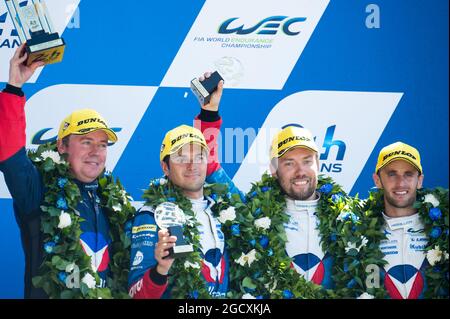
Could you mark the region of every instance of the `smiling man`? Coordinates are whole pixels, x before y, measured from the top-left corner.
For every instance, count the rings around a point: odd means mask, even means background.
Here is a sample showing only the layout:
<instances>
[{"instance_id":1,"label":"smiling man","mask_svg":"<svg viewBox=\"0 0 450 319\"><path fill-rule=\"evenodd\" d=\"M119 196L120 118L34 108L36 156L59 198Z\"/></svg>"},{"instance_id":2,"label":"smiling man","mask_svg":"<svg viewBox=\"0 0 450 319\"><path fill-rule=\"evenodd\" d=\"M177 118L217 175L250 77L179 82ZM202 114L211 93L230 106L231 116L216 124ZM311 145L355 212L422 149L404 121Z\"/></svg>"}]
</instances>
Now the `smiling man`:
<instances>
[{"instance_id":1,"label":"smiling man","mask_svg":"<svg viewBox=\"0 0 450 319\"><path fill-rule=\"evenodd\" d=\"M214 211L218 204L214 199L204 194L204 187L207 170L208 147L202 133L196 128L185 125L181 125L167 132L162 142L160 156L160 163L167 181L175 186L190 203L194 220L198 223L201 263L201 275L208 293L211 297L224 298L228 291L229 269L228 257L225 245L225 236L221 229L221 224L214 215ZM132 242L131 261L131 267L129 277L130 296L137 299L146 298L172 298L171 290L178 286L178 282L169 283L169 272L175 260L173 257L168 257L170 248L174 247L177 239L175 236L171 236L166 228L160 228L156 221L155 211L159 208L148 204L139 210L139 214L134 218L131 237Z\"/></svg>"},{"instance_id":2,"label":"smiling man","mask_svg":"<svg viewBox=\"0 0 450 319\"><path fill-rule=\"evenodd\" d=\"M412 299L421 298L426 287L424 271L427 266L426 253L425 249L428 239L424 231L424 226L414 205L418 189L422 188L424 177L421 164L421 159L418 150L411 146L401 142L396 142L385 147L380 151L373 178L377 188L382 189L384 197L384 211L381 216L385 221L384 232L387 238L380 243L380 247L388 264L384 267L383 282L390 297L394 299Z\"/></svg>"},{"instance_id":3,"label":"smiling man","mask_svg":"<svg viewBox=\"0 0 450 319\"><path fill-rule=\"evenodd\" d=\"M25 148L26 143L25 128L25 98L21 87L33 74L36 69L44 64L37 62L29 66L24 65L27 55L23 45L18 48L10 62L9 80L7 86L0 94L0 170L4 175L7 186L13 198L15 216L21 231L22 244L25 255L25 298L44 298L48 297L45 291L34 286L32 282L33 276L42 275L39 270L47 256L45 250L44 236L42 229L43 206L47 205L47 187L44 183L43 174L27 156ZM91 257L92 267L100 276L100 287L106 287L106 279L109 273L109 249L110 239L108 218L100 204L98 185L98 178L104 172L107 155L108 142L117 142L117 136L107 125L104 119L95 110L83 109L72 113L61 122L57 140L57 149L60 155L65 155L72 176L66 176L78 186L82 200L73 207L66 207L61 209L73 209L83 219L80 223L81 233L79 242L86 254ZM61 231L60 238L64 235Z\"/></svg>"}]
</instances>

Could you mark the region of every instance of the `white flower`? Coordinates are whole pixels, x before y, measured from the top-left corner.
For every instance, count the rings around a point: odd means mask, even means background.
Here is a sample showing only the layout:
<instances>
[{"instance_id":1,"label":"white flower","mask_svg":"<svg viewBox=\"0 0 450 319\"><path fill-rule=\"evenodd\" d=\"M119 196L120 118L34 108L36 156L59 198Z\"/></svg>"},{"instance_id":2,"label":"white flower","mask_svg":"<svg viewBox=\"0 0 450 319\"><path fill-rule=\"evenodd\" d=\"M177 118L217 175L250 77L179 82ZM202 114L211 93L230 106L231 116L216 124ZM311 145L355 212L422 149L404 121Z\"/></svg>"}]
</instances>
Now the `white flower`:
<instances>
[{"instance_id":1,"label":"white flower","mask_svg":"<svg viewBox=\"0 0 450 319\"><path fill-rule=\"evenodd\" d=\"M359 252L359 247L356 246L356 243L354 243L348 242L347 245L347 247L345 247L345 251L347 254L350 250L355 249Z\"/></svg>"},{"instance_id":2,"label":"white flower","mask_svg":"<svg viewBox=\"0 0 450 319\"><path fill-rule=\"evenodd\" d=\"M449 253L445 252L444 255L445 260L448 260L449 258Z\"/></svg>"},{"instance_id":3,"label":"white flower","mask_svg":"<svg viewBox=\"0 0 450 319\"><path fill-rule=\"evenodd\" d=\"M200 265L197 263L192 263L188 261L185 261L184 266L186 269L191 268L196 269L200 269Z\"/></svg>"},{"instance_id":4,"label":"white flower","mask_svg":"<svg viewBox=\"0 0 450 319\"><path fill-rule=\"evenodd\" d=\"M440 249L438 245L436 245L435 248L428 251L426 256L428 261L431 266L433 266L442 259L443 253ZM445 259L445 256L444 257Z\"/></svg>"},{"instance_id":5,"label":"white flower","mask_svg":"<svg viewBox=\"0 0 450 319\"><path fill-rule=\"evenodd\" d=\"M368 240L365 236L361 236L362 242L360 246L358 247L360 248L365 247L368 242Z\"/></svg>"},{"instance_id":6,"label":"white flower","mask_svg":"<svg viewBox=\"0 0 450 319\"><path fill-rule=\"evenodd\" d=\"M348 253L351 249L355 249L359 252L361 248L366 246L368 242L368 240L365 236L361 236L361 243L358 247L355 243L348 242L347 245L346 249L345 247L345 252Z\"/></svg>"},{"instance_id":7,"label":"white flower","mask_svg":"<svg viewBox=\"0 0 450 319\"><path fill-rule=\"evenodd\" d=\"M112 206L113 210L116 212L120 212L122 208L121 204L119 203L115 204L117 205Z\"/></svg>"},{"instance_id":8,"label":"white flower","mask_svg":"<svg viewBox=\"0 0 450 319\"><path fill-rule=\"evenodd\" d=\"M94 277L89 273L86 273L82 279L82 282L86 284L89 289L94 289L96 286L96 282Z\"/></svg>"},{"instance_id":9,"label":"white flower","mask_svg":"<svg viewBox=\"0 0 450 319\"><path fill-rule=\"evenodd\" d=\"M64 162L61 158L58 152L52 151L43 151L41 155L42 160L44 161L48 158L50 158L54 163L59 164L64 163Z\"/></svg>"},{"instance_id":10,"label":"white flower","mask_svg":"<svg viewBox=\"0 0 450 319\"><path fill-rule=\"evenodd\" d=\"M229 207L229 208L220 212L220 216L218 218L219 222L223 224L227 221L233 221L236 217L235 208L233 207Z\"/></svg>"},{"instance_id":11,"label":"white flower","mask_svg":"<svg viewBox=\"0 0 450 319\"><path fill-rule=\"evenodd\" d=\"M254 223L256 227L265 229L269 229L269 228L271 224L271 219L267 217L263 217L263 218L256 219Z\"/></svg>"},{"instance_id":12,"label":"white flower","mask_svg":"<svg viewBox=\"0 0 450 319\"><path fill-rule=\"evenodd\" d=\"M256 251L257 250L253 249L247 254L241 253L243 254L239 257L240 258L234 261L238 263L242 266L245 266L246 262L247 263L249 267L256 259Z\"/></svg>"},{"instance_id":13,"label":"white flower","mask_svg":"<svg viewBox=\"0 0 450 319\"><path fill-rule=\"evenodd\" d=\"M242 298L243 299L257 299L255 297L248 293L247 293L243 295Z\"/></svg>"},{"instance_id":14,"label":"white flower","mask_svg":"<svg viewBox=\"0 0 450 319\"><path fill-rule=\"evenodd\" d=\"M59 221L58 228L62 229L71 225L71 219L70 214L67 213L63 211L61 211L61 213L59 217Z\"/></svg>"},{"instance_id":15,"label":"white flower","mask_svg":"<svg viewBox=\"0 0 450 319\"><path fill-rule=\"evenodd\" d=\"M358 297L356 298L359 299L374 299L374 296L366 292L362 294Z\"/></svg>"},{"instance_id":16,"label":"white flower","mask_svg":"<svg viewBox=\"0 0 450 319\"><path fill-rule=\"evenodd\" d=\"M426 194L424 198L424 203L429 203L433 205L433 207L438 207L440 203L438 199L432 194Z\"/></svg>"},{"instance_id":17,"label":"white flower","mask_svg":"<svg viewBox=\"0 0 450 319\"><path fill-rule=\"evenodd\" d=\"M160 181L160 185L164 185L167 184L167 180L163 178L160 178L159 183Z\"/></svg>"}]
</instances>

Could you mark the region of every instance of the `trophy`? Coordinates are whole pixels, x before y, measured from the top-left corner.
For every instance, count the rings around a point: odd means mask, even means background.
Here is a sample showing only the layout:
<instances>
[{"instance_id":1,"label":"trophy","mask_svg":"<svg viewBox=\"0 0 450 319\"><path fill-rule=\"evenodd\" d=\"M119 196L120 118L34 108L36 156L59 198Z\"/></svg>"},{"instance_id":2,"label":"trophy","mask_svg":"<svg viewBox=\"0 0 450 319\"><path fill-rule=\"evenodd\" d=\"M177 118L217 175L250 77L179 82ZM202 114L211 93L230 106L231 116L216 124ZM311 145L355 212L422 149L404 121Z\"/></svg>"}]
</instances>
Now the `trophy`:
<instances>
[{"instance_id":1,"label":"trophy","mask_svg":"<svg viewBox=\"0 0 450 319\"><path fill-rule=\"evenodd\" d=\"M191 89L198 99L202 105L208 104L210 100L212 94L217 88L219 82L223 79L221 75L216 71L211 74L210 78L205 78L202 82L195 78L191 81Z\"/></svg>"},{"instance_id":2,"label":"trophy","mask_svg":"<svg viewBox=\"0 0 450 319\"><path fill-rule=\"evenodd\" d=\"M43 0L30 0L19 3L19 0L6 0L7 7L11 16L18 34L21 43L26 43L26 51L28 55L26 65L28 66L35 62L41 61L47 64L56 63L62 61L65 47L65 43L63 39L59 37L58 33L54 31L54 28L49 16L47 8Z\"/></svg>"},{"instance_id":3,"label":"trophy","mask_svg":"<svg viewBox=\"0 0 450 319\"><path fill-rule=\"evenodd\" d=\"M177 240L174 247L169 249L169 255L163 258L176 257L181 257L190 253L194 251L192 244L188 244L185 239L183 233L183 226L186 222L186 218L183 211L176 204L169 202L164 202L156 207L154 215L155 215L155 220L159 228L163 228L168 229L170 235L176 236Z\"/></svg>"}]
</instances>

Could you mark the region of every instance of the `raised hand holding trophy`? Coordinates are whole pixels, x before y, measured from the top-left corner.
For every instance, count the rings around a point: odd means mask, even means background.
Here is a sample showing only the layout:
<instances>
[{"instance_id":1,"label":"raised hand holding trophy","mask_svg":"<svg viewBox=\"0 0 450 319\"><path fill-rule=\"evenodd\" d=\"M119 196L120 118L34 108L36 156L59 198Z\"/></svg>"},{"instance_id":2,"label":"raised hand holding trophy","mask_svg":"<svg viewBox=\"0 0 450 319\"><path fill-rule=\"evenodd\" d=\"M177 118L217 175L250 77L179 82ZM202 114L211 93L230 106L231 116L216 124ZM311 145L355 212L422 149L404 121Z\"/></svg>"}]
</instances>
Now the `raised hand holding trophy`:
<instances>
[{"instance_id":1,"label":"raised hand holding trophy","mask_svg":"<svg viewBox=\"0 0 450 319\"><path fill-rule=\"evenodd\" d=\"M202 106L209 103L211 95L217 88L220 81L223 80L222 76L216 71L211 74L210 78L206 78L202 81L196 78L192 79L190 83L191 87L191 91L195 94Z\"/></svg>"},{"instance_id":2,"label":"raised hand holding trophy","mask_svg":"<svg viewBox=\"0 0 450 319\"><path fill-rule=\"evenodd\" d=\"M165 258L169 258L181 257L194 251L192 244L188 244L185 239L183 233L183 227L186 222L186 217L184 213L179 206L173 203L169 202L164 202L156 207L154 215L155 215L155 220L159 228L163 228L168 229L170 235L178 237L174 247L169 249L169 253Z\"/></svg>"},{"instance_id":3,"label":"raised hand holding trophy","mask_svg":"<svg viewBox=\"0 0 450 319\"><path fill-rule=\"evenodd\" d=\"M19 0L5 0L9 11L20 39L21 43L26 43L26 50L28 57L25 63L28 66L35 62L41 61L47 64L61 62L62 60L65 48L65 43L63 39L59 37L58 33L54 29L47 8L43 0L31 0L19 3Z\"/></svg>"}]
</instances>

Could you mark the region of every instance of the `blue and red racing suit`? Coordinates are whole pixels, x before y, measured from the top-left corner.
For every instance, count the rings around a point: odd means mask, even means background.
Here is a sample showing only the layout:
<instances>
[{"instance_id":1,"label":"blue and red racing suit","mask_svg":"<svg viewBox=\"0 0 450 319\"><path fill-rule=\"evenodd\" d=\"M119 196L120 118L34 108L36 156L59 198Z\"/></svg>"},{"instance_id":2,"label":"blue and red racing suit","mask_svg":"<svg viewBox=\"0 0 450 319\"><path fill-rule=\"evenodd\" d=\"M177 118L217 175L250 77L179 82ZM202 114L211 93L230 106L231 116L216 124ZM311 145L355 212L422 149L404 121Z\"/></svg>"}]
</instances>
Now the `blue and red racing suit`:
<instances>
[{"instance_id":1,"label":"blue and red racing suit","mask_svg":"<svg viewBox=\"0 0 450 319\"><path fill-rule=\"evenodd\" d=\"M319 221L315 213L320 195L316 194L318 199L311 201L296 201L286 198L287 207L286 212L290 217L289 222L284 225L286 232L288 241L286 247L286 252L293 260L291 266L308 280L329 289L333 288L332 275L333 260L330 254L323 252L320 243L321 238L317 226ZM231 192L240 194L241 198L244 197L221 166L218 160L218 152L217 137L219 133L222 122L218 112L202 110L199 116L196 117L195 126L202 131L211 151L208 160L207 182L227 184Z\"/></svg>"},{"instance_id":2,"label":"blue and red racing suit","mask_svg":"<svg viewBox=\"0 0 450 319\"><path fill-rule=\"evenodd\" d=\"M424 226L420 220L418 213L411 216L391 218L383 214L385 221L384 231L387 239L381 241L380 247L385 259L388 263L383 269L381 279L391 299L415 299L422 298L426 287L424 271L429 265L426 257L426 253L425 249L428 243L428 239L424 231Z\"/></svg>"},{"instance_id":3,"label":"blue and red racing suit","mask_svg":"<svg viewBox=\"0 0 450 319\"><path fill-rule=\"evenodd\" d=\"M156 270L157 262L154 256L154 250L155 246L158 241L158 234L159 228L156 223L153 212L153 207L143 206L135 217L132 225L127 229L127 233L131 234L131 261L129 279L129 293L131 297L136 299L147 298L170 298L171 287L168 287L168 276L159 274ZM212 213L211 208L215 203L210 197L197 200L191 200L193 210L196 220L200 223L199 230L202 260L201 271L203 277L208 291L212 297L219 298L225 298L228 288L229 274L228 258L226 250L224 234L221 230L221 225ZM193 294L185 297L194 297L194 291Z\"/></svg>"},{"instance_id":4,"label":"blue and red racing suit","mask_svg":"<svg viewBox=\"0 0 450 319\"><path fill-rule=\"evenodd\" d=\"M46 293L41 289L35 288L32 284L32 278L38 275L39 268L44 259L44 237L41 231L41 221L40 217L43 213L40 207L43 203L46 189L40 173L27 156L25 148L26 142L25 129L26 125L25 116L25 98L21 89L8 85L0 94L0 170L4 175L7 186L12 197L15 217L20 229L22 245L25 257L25 277L24 298L47 298ZM108 248L110 241L108 220L99 204L100 200L97 194L98 181L90 183L83 183L74 179L80 190L82 201L77 205L76 209L84 220L80 224L81 230L80 243L87 255L91 257L93 269L97 270L101 280L100 286L104 287L106 283L106 278L109 272L109 253Z\"/></svg>"}]
</instances>

